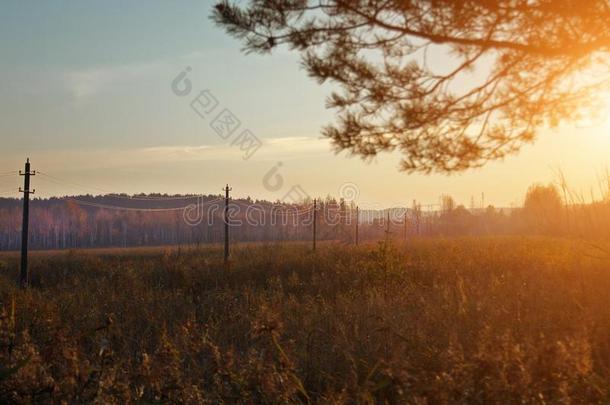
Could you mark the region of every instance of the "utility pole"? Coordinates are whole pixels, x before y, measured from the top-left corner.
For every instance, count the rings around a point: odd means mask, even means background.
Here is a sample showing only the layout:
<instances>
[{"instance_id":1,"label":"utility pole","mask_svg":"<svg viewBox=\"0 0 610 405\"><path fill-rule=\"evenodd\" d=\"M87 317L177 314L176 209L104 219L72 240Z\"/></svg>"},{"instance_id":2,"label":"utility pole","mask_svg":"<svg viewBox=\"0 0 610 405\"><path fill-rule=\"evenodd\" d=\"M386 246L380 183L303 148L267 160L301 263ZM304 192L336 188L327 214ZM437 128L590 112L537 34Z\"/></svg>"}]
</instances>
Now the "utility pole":
<instances>
[{"instance_id":1,"label":"utility pole","mask_svg":"<svg viewBox=\"0 0 610 405\"><path fill-rule=\"evenodd\" d=\"M421 205L419 207L415 198L413 201L413 214L415 223L415 227L414 231L415 235L419 236L420 230L421 209Z\"/></svg>"},{"instance_id":2,"label":"utility pole","mask_svg":"<svg viewBox=\"0 0 610 405\"><path fill-rule=\"evenodd\" d=\"M389 237L390 231L390 211L388 208L387 212L386 223L386 236Z\"/></svg>"},{"instance_id":3,"label":"utility pole","mask_svg":"<svg viewBox=\"0 0 610 405\"><path fill-rule=\"evenodd\" d=\"M314 253L316 249L316 235L317 215L317 199L314 199L313 212L313 249Z\"/></svg>"},{"instance_id":4,"label":"utility pole","mask_svg":"<svg viewBox=\"0 0 610 405\"><path fill-rule=\"evenodd\" d=\"M356 213L355 232L355 244L358 245L359 243L359 208L357 205L356 209Z\"/></svg>"},{"instance_id":5,"label":"utility pole","mask_svg":"<svg viewBox=\"0 0 610 405\"><path fill-rule=\"evenodd\" d=\"M406 242L407 238L407 232L408 228L407 217L407 207L405 207L403 222L404 220L404 239Z\"/></svg>"},{"instance_id":6,"label":"utility pole","mask_svg":"<svg viewBox=\"0 0 610 405\"><path fill-rule=\"evenodd\" d=\"M24 186L22 190L20 187L19 191L24 194L23 203L22 235L21 254L20 283L21 288L26 288L28 284L28 250L29 206L29 195L34 193L35 189L30 191L30 176L35 175L35 172L31 172L29 158L27 158L25 165L25 172L19 172L19 175L24 176Z\"/></svg>"},{"instance_id":7,"label":"utility pole","mask_svg":"<svg viewBox=\"0 0 610 405\"><path fill-rule=\"evenodd\" d=\"M227 184L223 191L225 191L225 203L224 216L225 230L224 237L225 235L224 246L224 263L228 265L229 257L229 200L229 193L232 189Z\"/></svg>"}]
</instances>

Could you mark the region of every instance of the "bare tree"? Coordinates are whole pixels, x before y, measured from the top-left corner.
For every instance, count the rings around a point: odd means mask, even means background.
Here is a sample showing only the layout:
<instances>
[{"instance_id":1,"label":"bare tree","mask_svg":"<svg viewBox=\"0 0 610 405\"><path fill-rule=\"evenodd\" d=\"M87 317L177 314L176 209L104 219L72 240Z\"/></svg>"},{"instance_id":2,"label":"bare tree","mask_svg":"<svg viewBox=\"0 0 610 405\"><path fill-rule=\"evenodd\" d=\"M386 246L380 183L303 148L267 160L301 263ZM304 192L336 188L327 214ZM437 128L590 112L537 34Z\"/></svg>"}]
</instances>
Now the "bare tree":
<instances>
[{"instance_id":1,"label":"bare tree","mask_svg":"<svg viewBox=\"0 0 610 405\"><path fill-rule=\"evenodd\" d=\"M457 1L393 0L254 0L244 6L225 0L216 4L212 18L234 36L244 41L246 51L264 53L284 44L302 55L303 64L310 76L322 82L329 81L339 86L328 99L328 106L338 110L338 121L322 129L338 151L346 150L367 159L386 151L399 150L402 154L401 169L410 172L452 172L478 166L517 151L523 143L532 141L541 127L558 125L562 120L578 119L599 104L595 98L609 88L608 61L610 50L610 4L607 0L472 0ZM430 57L443 53L447 61L430 66Z\"/></svg>"}]
</instances>

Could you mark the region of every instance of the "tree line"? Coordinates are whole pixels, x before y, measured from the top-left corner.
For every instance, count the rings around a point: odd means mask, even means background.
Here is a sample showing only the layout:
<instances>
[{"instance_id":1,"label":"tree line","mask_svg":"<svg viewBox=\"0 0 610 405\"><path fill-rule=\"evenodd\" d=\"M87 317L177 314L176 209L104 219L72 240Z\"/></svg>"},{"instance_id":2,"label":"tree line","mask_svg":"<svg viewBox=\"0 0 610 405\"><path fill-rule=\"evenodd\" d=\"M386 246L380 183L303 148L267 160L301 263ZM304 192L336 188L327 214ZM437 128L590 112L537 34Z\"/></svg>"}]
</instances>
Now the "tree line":
<instances>
[{"instance_id":1,"label":"tree line","mask_svg":"<svg viewBox=\"0 0 610 405\"><path fill-rule=\"evenodd\" d=\"M566 235L586 237L610 237L610 201L606 199L590 203L566 201L556 186L533 185L528 191L522 207L509 209L490 206L484 209L458 205L451 196L442 196L440 206L433 210L425 210L415 201L411 206L380 210L360 208L356 222L356 204L329 197L317 200L317 239L355 243L356 225L358 221L358 239L363 242L386 238L407 239L412 237L523 234ZM146 246L218 243L224 239L224 201L216 196L199 197L191 196L168 196L164 200L156 195L120 196L97 196L85 195L66 198L35 199L31 201L30 223L30 245L32 249L55 249ZM229 218L231 241L236 242L311 240L313 228L312 201L306 201L301 204L281 204L247 198L231 200ZM21 199L0 198L0 250L18 250L21 242ZM190 207L195 210L189 221L181 207Z\"/></svg>"}]
</instances>

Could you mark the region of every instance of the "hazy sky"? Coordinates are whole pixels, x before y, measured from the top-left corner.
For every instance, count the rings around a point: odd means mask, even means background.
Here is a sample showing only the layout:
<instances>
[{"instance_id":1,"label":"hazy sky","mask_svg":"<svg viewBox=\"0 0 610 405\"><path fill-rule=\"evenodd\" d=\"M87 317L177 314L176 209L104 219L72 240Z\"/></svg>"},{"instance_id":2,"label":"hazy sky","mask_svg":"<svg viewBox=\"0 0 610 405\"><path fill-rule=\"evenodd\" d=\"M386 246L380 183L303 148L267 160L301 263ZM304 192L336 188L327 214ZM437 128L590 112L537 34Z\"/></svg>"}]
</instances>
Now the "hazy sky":
<instances>
[{"instance_id":1,"label":"hazy sky","mask_svg":"<svg viewBox=\"0 0 610 405\"><path fill-rule=\"evenodd\" d=\"M309 79L299 65L299 56L282 50L270 56L245 55L240 52L241 44L213 25L208 18L212 1L47 1L3 1L0 16L0 173L21 169L26 156L31 158L33 167L62 181L52 181L40 175L32 180L39 196L90 193L105 191L120 192L219 193L224 183L231 183L234 195L281 200L296 184L310 196L338 195L343 184L357 184L361 204L385 206L409 203L414 199L434 204L442 193L453 195L458 202L470 205L472 195L478 205L484 192L486 202L501 206L520 203L529 184L554 181L557 170L562 169L572 187L590 199L591 187L598 198L597 178L609 163L610 125L599 121L587 127L544 131L535 146L526 146L521 154L470 172L452 176L407 175L397 171L398 155L383 155L371 164L331 152L328 142L320 137L320 128L332 120L334 112L324 109L328 89ZM238 132L247 128L264 143L249 160L242 159L243 151L211 130L210 121L226 107L242 122ZM209 90L220 103L212 115L201 118L189 105L201 90ZM171 82L189 65L192 92L183 98L172 93ZM19 177L4 176L0 178L0 196L18 196ZM284 182L272 188L263 186L263 177L280 161L279 173Z\"/></svg>"}]
</instances>

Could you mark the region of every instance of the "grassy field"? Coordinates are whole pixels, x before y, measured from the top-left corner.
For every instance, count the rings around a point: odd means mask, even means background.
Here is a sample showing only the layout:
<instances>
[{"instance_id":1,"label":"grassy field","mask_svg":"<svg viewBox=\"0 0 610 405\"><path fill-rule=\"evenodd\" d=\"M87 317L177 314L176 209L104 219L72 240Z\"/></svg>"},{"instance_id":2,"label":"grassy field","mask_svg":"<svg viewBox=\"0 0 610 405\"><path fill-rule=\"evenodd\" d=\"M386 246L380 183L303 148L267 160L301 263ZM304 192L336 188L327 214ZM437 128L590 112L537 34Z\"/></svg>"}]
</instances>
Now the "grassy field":
<instances>
[{"instance_id":1,"label":"grassy field","mask_svg":"<svg viewBox=\"0 0 610 405\"><path fill-rule=\"evenodd\" d=\"M218 247L202 249L58 252L31 255L32 288L25 292L15 288L19 258L13 253L0 255L0 402L44 402L245 403L358 403L377 402L422 404L465 403L609 403L610 397L610 256L604 248L573 240L510 237L500 238L411 241L408 245L381 243L355 247L324 243L315 255L304 245L247 245L236 249L229 269L224 267Z\"/></svg>"}]
</instances>

